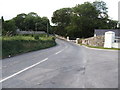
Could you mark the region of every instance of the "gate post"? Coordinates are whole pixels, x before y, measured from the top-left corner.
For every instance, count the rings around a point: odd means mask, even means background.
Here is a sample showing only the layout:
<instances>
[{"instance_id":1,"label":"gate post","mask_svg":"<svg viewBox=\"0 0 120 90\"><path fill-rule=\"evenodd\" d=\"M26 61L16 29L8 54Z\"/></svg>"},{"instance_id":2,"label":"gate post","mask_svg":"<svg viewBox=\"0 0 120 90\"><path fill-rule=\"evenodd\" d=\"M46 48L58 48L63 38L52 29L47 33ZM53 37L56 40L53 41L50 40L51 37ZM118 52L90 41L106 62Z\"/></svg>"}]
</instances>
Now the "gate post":
<instances>
[{"instance_id":1,"label":"gate post","mask_svg":"<svg viewBox=\"0 0 120 90\"><path fill-rule=\"evenodd\" d=\"M67 41L69 41L69 36L67 36Z\"/></svg>"},{"instance_id":2,"label":"gate post","mask_svg":"<svg viewBox=\"0 0 120 90\"><path fill-rule=\"evenodd\" d=\"M79 38L76 38L76 44L78 44Z\"/></svg>"},{"instance_id":3,"label":"gate post","mask_svg":"<svg viewBox=\"0 0 120 90\"><path fill-rule=\"evenodd\" d=\"M105 32L105 38L104 47L107 48L112 48L112 45L115 39L115 32L109 31L107 32Z\"/></svg>"}]
</instances>

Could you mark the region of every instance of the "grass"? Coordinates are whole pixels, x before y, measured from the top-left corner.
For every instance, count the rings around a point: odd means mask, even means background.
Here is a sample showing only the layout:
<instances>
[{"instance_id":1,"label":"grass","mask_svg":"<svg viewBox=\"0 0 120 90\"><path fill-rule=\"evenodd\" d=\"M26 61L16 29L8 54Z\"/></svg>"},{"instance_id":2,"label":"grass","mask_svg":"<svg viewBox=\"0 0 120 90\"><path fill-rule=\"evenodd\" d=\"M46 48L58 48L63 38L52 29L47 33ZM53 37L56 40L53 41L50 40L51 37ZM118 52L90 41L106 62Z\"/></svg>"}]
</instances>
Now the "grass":
<instances>
[{"instance_id":1,"label":"grass","mask_svg":"<svg viewBox=\"0 0 120 90\"><path fill-rule=\"evenodd\" d=\"M6 58L10 55L11 56L13 56L24 53L37 50L48 48L56 45L56 44L55 40L53 36L47 37L43 35L44 36L39 36L38 34L38 38L40 39L35 39L34 36L28 35L26 36L14 36L10 37L4 36L2 38L2 58Z\"/></svg>"},{"instance_id":2,"label":"grass","mask_svg":"<svg viewBox=\"0 0 120 90\"><path fill-rule=\"evenodd\" d=\"M114 50L120 50L120 48L107 48L94 46L84 45L91 48L103 49ZM85 44L81 44L79 45L83 45Z\"/></svg>"}]
</instances>

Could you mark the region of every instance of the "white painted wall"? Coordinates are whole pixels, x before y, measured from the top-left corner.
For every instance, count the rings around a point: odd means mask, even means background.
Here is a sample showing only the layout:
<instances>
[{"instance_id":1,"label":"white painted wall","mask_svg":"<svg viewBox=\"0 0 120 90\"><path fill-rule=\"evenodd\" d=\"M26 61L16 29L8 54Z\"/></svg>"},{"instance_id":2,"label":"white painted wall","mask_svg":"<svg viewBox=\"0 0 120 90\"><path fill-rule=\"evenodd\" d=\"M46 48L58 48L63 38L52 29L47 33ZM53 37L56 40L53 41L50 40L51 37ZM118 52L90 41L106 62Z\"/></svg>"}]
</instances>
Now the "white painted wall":
<instances>
[{"instance_id":1,"label":"white painted wall","mask_svg":"<svg viewBox=\"0 0 120 90\"><path fill-rule=\"evenodd\" d=\"M113 43L112 47L115 48L120 48L120 43Z\"/></svg>"},{"instance_id":2,"label":"white painted wall","mask_svg":"<svg viewBox=\"0 0 120 90\"><path fill-rule=\"evenodd\" d=\"M109 32L105 32L105 38L104 47L107 48L112 48L113 46L113 45L115 38L115 33L111 31L107 31Z\"/></svg>"}]
</instances>

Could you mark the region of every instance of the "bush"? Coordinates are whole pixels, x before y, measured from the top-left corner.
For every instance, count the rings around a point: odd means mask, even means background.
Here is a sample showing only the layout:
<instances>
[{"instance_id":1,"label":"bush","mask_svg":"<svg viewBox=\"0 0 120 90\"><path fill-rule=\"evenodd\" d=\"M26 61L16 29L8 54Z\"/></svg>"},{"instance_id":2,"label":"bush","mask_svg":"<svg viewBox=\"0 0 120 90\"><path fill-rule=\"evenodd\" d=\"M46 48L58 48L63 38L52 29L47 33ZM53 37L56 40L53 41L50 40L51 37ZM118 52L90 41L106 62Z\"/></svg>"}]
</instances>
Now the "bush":
<instances>
[{"instance_id":1,"label":"bush","mask_svg":"<svg viewBox=\"0 0 120 90\"><path fill-rule=\"evenodd\" d=\"M39 40L39 36L37 35L35 35L34 38L35 40Z\"/></svg>"},{"instance_id":2,"label":"bush","mask_svg":"<svg viewBox=\"0 0 120 90\"><path fill-rule=\"evenodd\" d=\"M52 40L55 40L55 37L52 37Z\"/></svg>"},{"instance_id":3,"label":"bush","mask_svg":"<svg viewBox=\"0 0 120 90\"><path fill-rule=\"evenodd\" d=\"M35 39L34 38L36 37L28 36L13 36L11 37L3 37L2 44L2 58L5 58L9 56L9 55L14 56L21 53L24 53L32 51L37 50L48 48L56 45L56 43L54 39L53 41L53 37L41 37L41 39L37 40ZM36 36L37 38L38 39L39 36Z\"/></svg>"}]
</instances>

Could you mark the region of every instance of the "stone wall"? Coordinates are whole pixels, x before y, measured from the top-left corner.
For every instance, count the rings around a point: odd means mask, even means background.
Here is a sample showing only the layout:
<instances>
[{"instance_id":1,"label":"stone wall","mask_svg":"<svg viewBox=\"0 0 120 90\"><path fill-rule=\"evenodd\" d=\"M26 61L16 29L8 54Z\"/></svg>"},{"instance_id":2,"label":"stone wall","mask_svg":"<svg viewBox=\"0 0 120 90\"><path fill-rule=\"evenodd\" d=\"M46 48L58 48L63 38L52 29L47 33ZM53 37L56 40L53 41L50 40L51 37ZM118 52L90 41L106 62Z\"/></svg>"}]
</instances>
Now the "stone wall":
<instances>
[{"instance_id":1,"label":"stone wall","mask_svg":"<svg viewBox=\"0 0 120 90\"><path fill-rule=\"evenodd\" d=\"M17 30L16 33L19 34L47 34L43 31L23 31Z\"/></svg>"},{"instance_id":2,"label":"stone wall","mask_svg":"<svg viewBox=\"0 0 120 90\"><path fill-rule=\"evenodd\" d=\"M60 39L68 41L67 40L66 38L59 35L55 34L55 37Z\"/></svg>"},{"instance_id":3,"label":"stone wall","mask_svg":"<svg viewBox=\"0 0 120 90\"><path fill-rule=\"evenodd\" d=\"M81 43L85 45L94 46L103 47L104 45L104 36L95 36L97 37L92 37L84 39L79 40L79 43Z\"/></svg>"}]
</instances>

